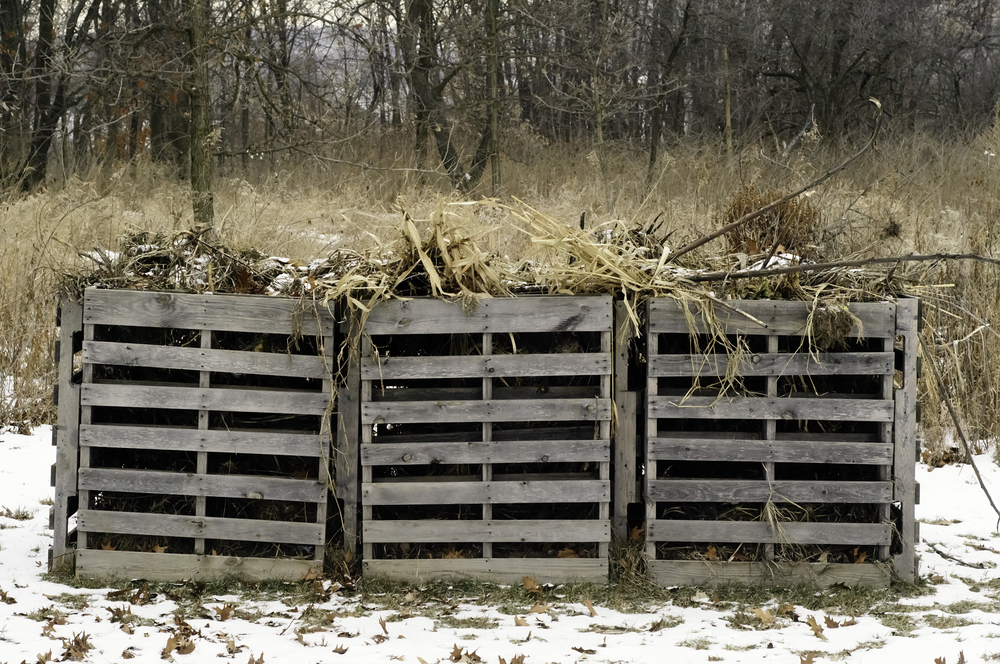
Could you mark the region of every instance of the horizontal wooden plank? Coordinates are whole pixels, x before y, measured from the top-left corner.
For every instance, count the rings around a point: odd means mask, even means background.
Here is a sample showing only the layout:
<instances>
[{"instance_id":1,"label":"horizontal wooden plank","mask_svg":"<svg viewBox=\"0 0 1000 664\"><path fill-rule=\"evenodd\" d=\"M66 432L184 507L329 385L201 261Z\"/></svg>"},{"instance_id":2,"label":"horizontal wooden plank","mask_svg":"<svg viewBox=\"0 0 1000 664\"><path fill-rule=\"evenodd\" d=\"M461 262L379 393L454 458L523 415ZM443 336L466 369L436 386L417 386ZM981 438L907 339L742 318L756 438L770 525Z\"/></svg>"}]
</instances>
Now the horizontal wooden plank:
<instances>
[{"instance_id":1,"label":"horizontal wooden plank","mask_svg":"<svg viewBox=\"0 0 1000 664\"><path fill-rule=\"evenodd\" d=\"M745 354L731 357L724 354L695 354L653 355L648 358L647 376L651 377L690 376L725 376L733 363L735 372L745 377L762 376L791 376L806 375L813 376L836 375L891 375L893 371L893 352L838 353L820 353L813 356L806 350L796 353L767 353Z\"/></svg>"},{"instance_id":2,"label":"horizontal wooden plank","mask_svg":"<svg viewBox=\"0 0 1000 664\"><path fill-rule=\"evenodd\" d=\"M461 401L482 399L482 387L405 387L401 388L391 387L382 389L378 381L373 381L371 402L430 401ZM574 386L516 386L512 387L494 386L492 400L559 399L593 399L600 396L601 389L599 385L588 386L584 385Z\"/></svg>"},{"instance_id":3,"label":"horizontal wooden plank","mask_svg":"<svg viewBox=\"0 0 1000 664\"><path fill-rule=\"evenodd\" d=\"M605 374L610 373L611 353L555 353L549 354L533 353L513 355L424 356L416 357L382 357L376 360L369 357L362 358L362 380L431 379L435 378L567 376Z\"/></svg>"},{"instance_id":4,"label":"horizontal wooden plank","mask_svg":"<svg viewBox=\"0 0 1000 664\"><path fill-rule=\"evenodd\" d=\"M277 376L289 376L305 378L324 379L330 377L333 361L328 357L326 364L320 356L209 349L108 342L84 341L83 358L84 363L163 368L168 369Z\"/></svg>"},{"instance_id":5,"label":"horizontal wooden plank","mask_svg":"<svg viewBox=\"0 0 1000 664\"><path fill-rule=\"evenodd\" d=\"M728 334L777 335L802 336L813 303L769 300L735 300L726 302L728 308L717 304L710 305L715 324ZM851 303L848 308L862 321L864 336L869 337L895 337L895 304L890 302ZM677 300L666 298L649 299L649 329L651 333L665 333L690 334L689 325ZM694 309L695 333L705 333L708 328L701 314ZM768 327L763 327L751 319L734 311L729 307L749 314ZM857 329L852 329L848 336L853 337L857 335Z\"/></svg>"},{"instance_id":6,"label":"horizontal wooden plank","mask_svg":"<svg viewBox=\"0 0 1000 664\"><path fill-rule=\"evenodd\" d=\"M513 298L489 298L480 300L473 312L464 311L460 303L427 298L382 303L372 309L365 322L365 330L368 335L492 333L600 331L612 329L612 296L585 296L525 296Z\"/></svg>"},{"instance_id":7,"label":"horizontal wooden plank","mask_svg":"<svg viewBox=\"0 0 1000 664\"><path fill-rule=\"evenodd\" d=\"M800 421L805 420L880 422L892 422L894 413L893 400L869 399L809 398L721 397L700 397L648 396L648 418L681 419L748 419L758 420L769 419Z\"/></svg>"},{"instance_id":8,"label":"horizontal wooden plank","mask_svg":"<svg viewBox=\"0 0 1000 664\"><path fill-rule=\"evenodd\" d=\"M176 293L88 288L85 293L83 319L85 324L224 331L290 335L297 331L306 336L331 336L334 330L334 318L325 307L317 303L299 316L294 315L301 306L299 299L245 295Z\"/></svg>"},{"instance_id":9,"label":"horizontal wooden plank","mask_svg":"<svg viewBox=\"0 0 1000 664\"><path fill-rule=\"evenodd\" d=\"M592 439L595 433L593 424L582 424L578 426L547 426L543 423L539 423L535 426L530 426L534 423L528 423L524 428L493 430L493 441L536 441L582 439ZM391 443L395 444L451 442L468 442L470 437L469 432L455 431L443 431L432 433L391 435L387 433L381 436L377 435L372 436L376 443Z\"/></svg>"},{"instance_id":10,"label":"horizontal wooden plank","mask_svg":"<svg viewBox=\"0 0 1000 664\"><path fill-rule=\"evenodd\" d=\"M656 502L735 502L763 503L769 500L776 503L786 502L803 503L886 503L892 500L892 483L887 481L851 482L780 480L775 481L722 479L714 480L667 479L663 480L648 480L647 485L647 499Z\"/></svg>"},{"instance_id":11,"label":"horizontal wooden plank","mask_svg":"<svg viewBox=\"0 0 1000 664\"><path fill-rule=\"evenodd\" d=\"M771 543L796 544L889 545L891 536L891 526L881 524L782 522L776 531L766 522L714 521L686 520L655 520L647 523L646 539L650 542L680 542Z\"/></svg>"},{"instance_id":12,"label":"horizontal wooden plank","mask_svg":"<svg viewBox=\"0 0 1000 664\"><path fill-rule=\"evenodd\" d=\"M452 521L434 520L412 521L378 521L366 520L363 527L364 541L370 543L421 542L494 542L505 543L528 542L610 542L610 523L606 520L534 520L502 521L492 520L478 521L474 520Z\"/></svg>"},{"instance_id":13,"label":"horizontal wooden plank","mask_svg":"<svg viewBox=\"0 0 1000 664\"><path fill-rule=\"evenodd\" d=\"M80 442L81 446L111 448L178 451L318 457L323 456L323 444L320 435L266 431L210 430L112 425L80 425Z\"/></svg>"},{"instance_id":14,"label":"horizontal wooden plank","mask_svg":"<svg viewBox=\"0 0 1000 664\"><path fill-rule=\"evenodd\" d=\"M164 471L151 471L99 468L80 468L78 475L78 485L81 490L144 493L235 498L250 498L318 503L326 500L327 486L315 480L307 480L241 475L192 474Z\"/></svg>"},{"instance_id":15,"label":"horizontal wooden plank","mask_svg":"<svg viewBox=\"0 0 1000 664\"><path fill-rule=\"evenodd\" d=\"M82 532L97 532L168 537L197 538L301 544L322 546L324 542L324 527L320 524L226 518L205 516L191 516L87 510L79 510L78 515L78 529Z\"/></svg>"},{"instance_id":16,"label":"horizontal wooden plank","mask_svg":"<svg viewBox=\"0 0 1000 664\"><path fill-rule=\"evenodd\" d=\"M592 462L610 461L610 440L567 440L563 441L480 441L437 443L377 443L361 445L361 463L366 466L389 465L450 464Z\"/></svg>"},{"instance_id":17,"label":"horizontal wooden plank","mask_svg":"<svg viewBox=\"0 0 1000 664\"><path fill-rule=\"evenodd\" d=\"M893 575L889 565L875 564L788 563L760 562L728 562L652 560L647 563L649 576L660 586L742 584L775 586L810 585L821 587L842 584L849 587L862 586L888 586Z\"/></svg>"},{"instance_id":18,"label":"horizontal wooden plank","mask_svg":"<svg viewBox=\"0 0 1000 664\"><path fill-rule=\"evenodd\" d=\"M500 422L596 420L609 420L611 416L610 399L558 399L548 400L534 399L520 400L393 402L362 402L362 424L380 423L487 422Z\"/></svg>"},{"instance_id":19,"label":"horizontal wooden plank","mask_svg":"<svg viewBox=\"0 0 1000 664\"><path fill-rule=\"evenodd\" d=\"M521 583L525 576L532 576L540 583L560 583L576 581L606 582L608 575L607 559L568 558L558 559L522 558L465 559L363 560L363 574L417 582L439 579L465 579L472 578L503 583Z\"/></svg>"},{"instance_id":20,"label":"horizontal wooden plank","mask_svg":"<svg viewBox=\"0 0 1000 664\"><path fill-rule=\"evenodd\" d=\"M419 482L400 484L362 483L362 501L364 505L406 505L487 504L561 503L606 502L610 500L610 482L606 480L582 480L576 481L464 482L457 482L444 484L436 482Z\"/></svg>"},{"instance_id":21,"label":"horizontal wooden plank","mask_svg":"<svg viewBox=\"0 0 1000 664\"><path fill-rule=\"evenodd\" d=\"M82 384L81 389L81 406L94 406L203 410L306 415L323 415L329 403L330 394L323 392L296 392L285 390L253 389L150 386L119 384Z\"/></svg>"},{"instance_id":22,"label":"horizontal wooden plank","mask_svg":"<svg viewBox=\"0 0 1000 664\"><path fill-rule=\"evenodd\" d=\"M216 578L231 575L255 580L274 579L298 581L312 572L322 572L323 561L307 560L251 558L203 555L93 550L76 551L76 572L80 577L97 578L141 579L152 581L177 581Z\"/></svg>"},{"instance_id":23,"label":"horizontal wooden plank","mask_svg":"<svg viewBox=\"0 0 1000 664\"><path fill-rule=\"evenodd\" d=\"M648 459L653 460L668 460L801 463L889 465L893 460L893 445L889 443L827 442L780 440L710 440L700 439L658 438L648 440Z\"/></svg>"}]
</instances>

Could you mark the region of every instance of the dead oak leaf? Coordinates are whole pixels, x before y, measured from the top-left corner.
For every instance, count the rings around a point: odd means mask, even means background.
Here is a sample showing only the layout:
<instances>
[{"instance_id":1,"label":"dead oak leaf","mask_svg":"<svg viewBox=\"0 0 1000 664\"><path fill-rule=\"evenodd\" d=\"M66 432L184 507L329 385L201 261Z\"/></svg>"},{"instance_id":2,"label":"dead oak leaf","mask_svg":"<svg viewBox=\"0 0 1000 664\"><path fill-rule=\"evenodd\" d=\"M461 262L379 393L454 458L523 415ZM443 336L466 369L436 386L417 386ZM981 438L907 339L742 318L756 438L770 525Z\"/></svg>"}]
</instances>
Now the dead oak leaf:
<instances>
[{"instance_id":1,"label":"dead oak leaf","mask_svg":"<svg viewBox=\"0 0 1000 664\"><path fill-rule=\"evenodd\" d=\"M515 616L514 618L515 626L529 626L529 623L524 619L519 616Z\"/></svg>"},{"instance_id":2,"label":"dead oak leaf","mask_svg":"<svg viewBox=\"0 0 1000 664\"><path fill-rule=\"evenodd\" d=\"M543 604L537 604L530 608L528 613L538 614L542 614L546 613L551 610L551 606Z\"/></svg>"},{"instance_id":3,"label":"dead oak leaf","mask_svg":"<svg viewBox=\"0 0 1000 664\"><path fill-rule=\"evenodd\" d=\"M526 592L540 595L542 594L542 590L534 576L526 576L522 578L523 586Z\"/></svg>"},{"instance_id":4,"label":"dead oak leaf","mask_svg":"<svg viewBox=\"0 0 1000 664\"><path fill-rule=\"evenodd\" d=\"M645 525L641 526L636 526L632 528L629 533L629 541L634 542L639 542L644 540L645 530Z\"/></svg>"},{"instance_id":5,"label":"dead oak leaf","mask_svg":"<svg viewBox=\"0 0 1000 664\"><path fill-rule=\"evenodd\" d=\"M800 655L800 664L814 664L815 660L814 661L814 656L812 652L809 652L804 655Z\"/></svg>"},{"instance_id":6,"label":"dead oak leaf","mask_svg":"<svg viewBox=\"0 0 1000 664\"><path fill-rule=\"evenodd\" d=\"M706 551L705 558L710 561L716 561L718 558L717 549L713 544L709 544Z\"/></svg>"},{"instance_id":7,"label":"dead oak leaf","mask_svg":"<svg viewBox=\"0 0 1000 664\"><path fill-rule=\"evenodd\" d=\"M826 640L826 638L823 633L823 628L817 621L814 616L809 616L806 621L810 627L816 637L821 639Z\"/></svg>"},{"instance_id":8,"label":"dead oak leaf","mask_svg":"<svg viewBox=\"0 0 1000 664\"><path fill-rule=\"evenodd\" d=\"M574 549L568 548L561 549L557 554L557 558L578 558L580 557Z\"/></svg>"},{"instance_id":9,"label":"dead oak leaf","mask_svg":"<svg viewBox=\"0 0 1000 664\"><path fill-rule=\"evenodd\" d=\"M771 626L775 623L776 619L768 610L761 608L756 608L754 614L760 621L762 626L765 627Z\"/></svg>"},{"instance_id":10,"label":"dead oak leaf","mask_svg":"<svg viewBox=\"0 0 1000 664\"><path fill-rule=\"evenodd\" d=\"M584 599L584 605L588 610L590 614L590 617L597 617L598 615L592 604L592 602L588 599Z\"/></svg>"},{"instance_id":11,"label":"dead oak leaf","mask_svg":"<svg viewBox=\"0 0 1000 664\"><path fill-rule=\"evenodd\" d=\"M348 647L341 645L343 644L339 644L331 650L337 654L344 654L348 651Z\"/></svg>"}]
</instances>

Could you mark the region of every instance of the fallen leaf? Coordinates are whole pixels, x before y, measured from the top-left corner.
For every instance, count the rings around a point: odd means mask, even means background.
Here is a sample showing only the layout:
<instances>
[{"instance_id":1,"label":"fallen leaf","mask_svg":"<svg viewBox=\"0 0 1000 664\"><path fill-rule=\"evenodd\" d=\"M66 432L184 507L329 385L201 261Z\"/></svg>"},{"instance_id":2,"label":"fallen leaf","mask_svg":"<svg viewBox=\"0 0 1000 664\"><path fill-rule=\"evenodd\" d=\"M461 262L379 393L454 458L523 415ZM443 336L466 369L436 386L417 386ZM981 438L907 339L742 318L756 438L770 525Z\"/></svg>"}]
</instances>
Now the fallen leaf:
<instances>
[{"instance_id":1,"label":"fallen leaf","mask_svg":"<svg viewBox=\"0 0 1000 664\"><path fill-rule=\"evenodd\" d=\"M230 604L226 604L226 605L214 607L213 609L218 615L219 621L225 621L229 619L232 615L236 609L235 605Z\"/></svg>"},{"instance_id":2,"label":"fallen leaf","mask_svg":"<svg viewBox=\"0 0 1000 664\"><path fill-rule=\"evenodd\" d=\"M597 617L598 615L592 604L592 603L589 599L585 599L584 604L589 611L591 617Z\"/></svg>"},{"instance_id":3,"label":"fallen leaf","mask_svg":"<svg viewBox=\"0 0 1000 664\"><path fill-rule=\"evenodd\" d=\"M344 654L348 651L348 647L342 645L338 645L332 649L334 653L339 654Z\"/></svg>"},{"instance_id":4,"label":"fallen leaf","mask_svg":"<svg viewBox=\"0 0 1000 664\"><path fill-rule=\"evenodd\" d=\"M937 664L946 664L946 658L942 656L943 657L938 657L934 659L934 663Z\"/></svg>"},{"instance_id":5,"label":"fallen leaf","mask_svg":"<svg viewBox=\"0 0 1000 664\"><path fill-rule=\"evenodd\" d=\"M122 652L121 657L123 659L132 659L136 657L135 653L131 650L127 649Z\"/></svg>"},{"instance_id":6,"label":"fallen leaf","mask_svg":"<svg viewBox=\"0 0 1000 664\"><path fill-rule=\"evenodd\" d=\"M827 615L824 619L824 622L827 628L834 629L839 628L841 625Z\"/></svg>"},{"instance_id":7,"label":"fallen leaf","mask_svg":"<svg viewBox=\"0 0 1000 664\"><path fill-rule=\"evenodd\" d=\"M859 547L855 547L853 550L855 560L854 561L855 564L864 564L868 556L867 552L859 551Z\"/></svg>"},{"instance_id":8,"label":"fallen leaf","mask_svg":"<svg viewBox=\"0 0 1000 664\"><path fill-rule=\"evenodd\" d=\"M169 547L165 545L163 546L153 546L152 548L152 552L161 554L166 552L167 551Z\"/></svg>"},{"instance_id":9,"label":"fallen leaf","mask_svg":"<svg viewBox=\"0 0 1000 664\"><path fill-rule=\"evenodd\" d=\"M558 552L557 557L560 558L579 558L580 556L573 549L569 548L564 548Z\"/></svg>"},{"instance_id":10,"label":"fallen leaf","mask_svg":"<svg viewBox=\"0 0 1000 664\"><path fill-rule=\"evenodd\" d=\"M263 651L260 656L256 660L251 653L250 658L248 664L264 664L264 656Z\"/></svg>"},{"instance_id":11,"label":"fallen leaf","mask_svg":"<svg viewBox=\"0 0 1000 664\"><path fill-rule=\"evenodd\" d=\"M964 651L960 651L958 659L957 664L967 664L966 660L964 656Z\"/></svg>"},{"instance_id":12,"label":"fallen leaf","mask_svg":"<svg viewBox=\"0 0 1000 664\"><path fill-rule=\"evenodd\" d=\"M828 551L823 551L820 555L818 559L818 562L823 563L827 563L828 559L829 553Z\"/></svg>"},{"instance_id":13,"label":"fallen leaf","mask_svg":"<svg viewBox=\"0 0 1000 664\"><path fill-rule=\"evenodd\" d=\"M645 530L645 523L641 526L634 527L630 530L629 537L629 541L634 542L639 542L644 540Z\"/></svg>"},{"instance_id":14,"label":"fallen leaf","mask_svg":"<svg viewBox=\"0 0 1000 664\"><path fill-rule=\"evenodd\" d=\"M800 664L814 664L814 656L812 652L809 652L804 655L800 655Z\"/></svg>"},{"instance_id":15,"label":"fallen leaf","mask_svg":"<svg viewBox=\"0 0 1000 664\"><path fill-rule=\"evenodd\" d=\"M195 643L191 640L185 637L180 637L177 643L177 653L182 655L186 655L192 653L195 649Z\"/></svg>"},{"instance_id":16,"label":"fallen leaf","mask_svg":"<svg viewBox=\"0 0 1000 664\"><path fill-rule=\"evenodd\" d=\"M388 635L387 624L383 617L379 617L379 623L385 635Z\"/></svg>"},{"instance_id":17,"label":"fallen leaf","mask_svg":"<svg viewBox=\"0 0 1000 664\"><path fill-rule=\"evenodd\" d=\"M372 638L375 644L380 644L384 642L389 640L388 636L381 634L375 634Z\"/></svg>"},{"instance_id":18,"label":"fallen leaf","mask_svg":"<svg viewBox=\"0 0 1000 664\"><path fill-rule=\"evenodd\" d=\"M786 603L777 608L777 615L783 615L790 614L794 613L794 604Z\"/></svg>"},{"instance_id":19,"label":"fallen leaf","mask_svg":"<svg viewBox=\"0 0 1000 664\"><path fill-rule=\"evenodd\" d=\"M102 544L101 549L104 550L108 551L112 551L116 550L116 548L108 542L106 542Z\"/></svg>"},{"instance_id":20,"label":"fallen leaf","mask_svg":"<svg viewBox=\"0 0 1000 664\"><path fill-rule=\"evenodd\" d=\"M442 559L463 559L465 558L463 550L456 550L453 543L449 543L447 551L442 554Z\"/></svg>"},{"instance_id":21,"label":"fallen leaf","mask_svg":"<svg viewBox=\"0 0 1000 664\"><path fill-rule=\"evenodd\" d=\"M515 624L515 626L529 626L529 623L524 619L518 616L515 616L514 620Z\"/></svg>"},{"instance_id":22,"label":"fallen leaf","mask_svg":"<svg viewBox=\"0 0 1000 664\"><path fill-rule=\"evenodd\" d=\"M754 610L754 615L761 621L761 625L765 627L769 626L775 623L776 618L768 611L762 608L759 608Z\"/></svg>"},{"instance_id":23,"label":"fallen leaf","mask_svg":"<svg viewBox=\"0 0 1000 664\"><path fill-rule=\"evenodd\" d=\"M530 610L529 608L529 613L546 613L553 607L543 604L535 604Z\"/></svg>"},{"instance_id":24,"label":"fallen leaf","mask_svg":"<svg viewBox=\"0 0 1000 664\"><path fill-rule=\"evenodd\" d=\"M523 586L526 592L537 594L542 594L542 590L534 576L527 576L522 579Z\"/></svg>"},{"instance_id":25,"label":"fallen leaf","mask_svg":"<svg viewBox=\"0 0 1000 664\"><path fill-rule=\"evenodd\" d=\"M717 549L713 544L708 544L705 556L707 560L712 561L718 560Z\"/></svg>"},{"instance_id":26,"label":"fallen leaf","mask_svg":"<svg viewBox=\"0 0 1000 664\"><path fill-rule=\"evenodd\" d=\"M814 616L809 616L806 621L812 630L816 637L826 640L826 638L823 634L823 628L816 620Z\"/></svg>"},{"instance_id":27,"label":"fallen leaf","mask_svg":"<svg viewBox=\"0 0 1000 664\"><path fill-rule=\"evenodd\" d=\"M596 654L597 651L593 649L585 649L581 647L571 647L572 650L585 654L591 655Z\"/></svg>"},{"instance_id":28,"label":"fallen leaf","mask_svg":"<svg viewBox=\"0 0 1000 664\"><path fill-rule=\"evenodd\" d=\"M44 654L37 654L37 660L39 664L52 661L52 654L51 650Z\"/></svg>"}]
</instances>

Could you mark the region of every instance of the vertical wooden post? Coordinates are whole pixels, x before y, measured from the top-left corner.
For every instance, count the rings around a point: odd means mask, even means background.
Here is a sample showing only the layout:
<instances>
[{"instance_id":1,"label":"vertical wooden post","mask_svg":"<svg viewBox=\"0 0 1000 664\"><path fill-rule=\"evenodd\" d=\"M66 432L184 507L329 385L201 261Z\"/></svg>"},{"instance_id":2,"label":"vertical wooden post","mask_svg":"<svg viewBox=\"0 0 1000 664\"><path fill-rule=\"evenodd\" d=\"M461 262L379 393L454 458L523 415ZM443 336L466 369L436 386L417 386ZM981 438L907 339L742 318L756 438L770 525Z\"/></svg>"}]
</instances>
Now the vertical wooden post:
<instances>
[{"instance_id":1,"label":"vertical wooden post","mask_svg":"<svg viewBox=\"0 0 1000 664\"><path fill-rule=\"evenodd\" d=\"M207 474L208 462L208 452L197 452L196 463L196 474L201 475ZM195 496L195 510L196 518L204 518L206 514L207 497L203 496ZM209 430L209 410L201 409L198 414L198 430L203 431ZM201 348L206 350L212 348L212 331L208 329L201 329ZM211 372L203 370L199 375L199 388L208 390L211 386ZM194 554L199 555L205 555L205 538L194 538Z\"/></svg>"},{"instance_id":2,"label":"vertical wooden post","mask_svg":"<svg viewBox=\"0 0 1000 664\"><path fill-rule=\"evenodd\" d=\"M600 395L602 399L613 399L612 382L613 368L601 376L601 384ZM611 330L601 331L601 352L611 355L613 346L613 325ZM611 494L607 499L599 504L599 519L607 524L611 519ZM611 441L611 420L609 415L609 419L601 420L598 431L599 439ZM610 461L602 461L599 465L599 480L610 480ZM599 559L607 561L609 557L609 542L600 542L599 547ZM598 411L595 407L595 419Z\"/></svg>"},{"instance_id":3,"label":"vertical wooden post","mask_svg":"<svg viewBox=\"0 0 1000 664\"><path fill-rule=\"evenodd\" d=\"M613 381L614 401L617 417L613 443L613 456L615 467L613 503L613 530L621 540L628 540L628 505L637 501L636 448L636 418L637 394L628 390L629 380L629 358L628 343L631 337L630 322L625 303L621 301L615 301L614 372Z\"/></svg>"},{"instance_id":4,"label":"vertical wooden post","mask_svg":"<svg viewBox=\"0 0 1000 664\"><path fill-rule=\"evenodd\" d=\"M492 389L493 385L492 377L483 377L482 382L482 400L487 401L492 399L493 393ZM492 354L492 333L482 333L482 353L485 358L489 358ZM483 503L482 508L482 519L487 530L489 530L489 523L492 519L492 503ZM492 440L492 422L487 421L482 423L482 441L489 444ZM482 465L482 482L490 482L492 478L492 464L485 461ZM483 542L482 558L489 559L493 557L492 542Z\"/></svg>"},{"instance_id":5,"label":"vertical wooden post","mask_svg":"<svg viewBox=\"0 0 1000 664\"><path fill-rule=\"evenodd\" d=\"M911 298L900 298L896 305L896 334L903 337L904 347L903 368L903 388L895 390L894 453L893 479L894 483L894 500L899 503L900 511L899 534L903 551L892 558L897 576L906 581L913 582L917 574L914 549L917 538L917 525L915 521L916 488L915 473L916 443L917 363L919 341L919 300Z\"/></svg>"},{"instance_id":6,"label":"vertical wooden post","mask_svg":"<svg viewBox=\"0 0 1000 664\"><path fill-rule=\"evenodd\" d=\"M776 419L767 419L765 422L765 429L764 433L765 440L771 441L776 440ZM767 382L767 396L770 398L777 398L777 392L778 376L768 376L766 380ZM773 486L775 479L775 463L772 461L764 463L765 476L769 484ZM770 334L767 338L767 353L774 354L778 352L778 337ZM765 560L769 561L773 561L775 556L775 546L774 542L765 543L764 550Z\"/></svg>"},{"instance_id":7,"label":"vertical wooden post","mask_svg":"<svg viewBox=\"0 0 1000 664\"><path fill-rule=\"evenodd\" d=\"M87 361L86 355L83 362L81 392L89 384L93 384L94 372L94 365ZM78 469L90 468L90 448L86 446L79 446L79 462ZM92 421L92 406L80 406L80 427L90 425ZM88 545L86 532L78 529L77 534L77 559L79 559L79 552L86 550ZM78 509L82 510L89 509L89 490L78 490ZM94 324L84 324L83 329L83 339L84 343L94 340ZM79 565L77 565L77 573L79 576Z\"/></svg>"},{"instance_id":8,"label":"vertical wooden post","mask_svg":"<svg viewBox=\"0 0 1000 664\"><path fill-rule=\"evenodd\" d=\"M333 401L333 396L334 385L329 368L335 343L335 336L322 336L322 347L319 352L327 369L327 375L322 382L322 391L332 400L320 420L320 463L318 481L327 487L327 499L320 502L317 507L316 523L325 530L328 514L329 490L332 485L331 470L331 440L333 436L332 419L332 412L336 405ZM314 559L317 563L322 564L325 553L326 536L324 543L316 548Z\"/></svg>"},{"instance_id":9,"label":"vertical wooden post","mask_svg":"<svg viewBox=\"0 0 1000 664\"><path fill-rule=\"evenodd\" d=\"M646 511L646 521L645 525L647 534L646 555L650 561L656 561L656 542L648 538L650 526L656 519L656 505L649 497L650 486L657 478L657 462L651 455L651 442L657 435L657 420L650 416L647 406L645 445L645 469L646 485L645 489ZM647 339L647 359L659 353L658 347L659 335L650 331L649 315L647 315L646 331ZM658 377L647 375L646 396L648 405L650 396L658 396Z\"/></svg>"},{"instance_id":10,"label":"vertical wooden post","mask_svg":"<svg viewBox=\"0 0 1000 664\"><path fill-rule=\"evenodd\" d=\"M890 400L894 399L893 380L893 375L889 374L881 377L881 399ZM895 422L887 422L879 425L879 441L884 442L894 442ZM892 502L887 502L879 506L879 513L882 523L892 523ZM884 465L877 468L880 481L892 481L892 466ZM890 557L890 544L879 545L877 557L879 561L888 561ZM882 351L892 353L894 348L894 337L886 337L881 339L882 343Z\"/></svg>"},{"instance_id":11,"label":"vertical wooden post","mask_svg":"<svg viewBox=\"0 0 1000 664\"><path fill-rule=\"evenodd\" d=\"M358 521L358 476L360 413L360 339L361 335L360 322L355 316L351 315L347 317L347 371L344 384L338 389L337 400L338 422L337 429L336 476L337 498L343 500L343 526L344 548L352 553L356 553L359 534ZM331 347L331 360L334 352Z\"/></svg>"},{"instance_id":12,"label":"vertical wooden post","mask_svg":"<svg viewBox=\"0 0 1000 664\"><path fill-rule=\"evenodd\" d=\"M51 572L60 571L71 563L68 553L68 526L70 498L76 495L79 446L80 386L73 383L75 345L74 335L82 330L82 304L65 298L60 303L58 351L56 355L58 366L58 417L54 432L54 442L57 446L55 470L55 486L51 525L53 530L53 538L49 568Z\"/></svg>"},{"instance_id":13,"label":"vertical wooden post","mask_svg":"<svg viewBox=\"0 0 1000 664\"><path fill-rule=\"evenodd\" d=\"M362 331L360 339L360 349L361 357L369 357L372 352L372 345L370 339ZM372 386L370 380L362 380L360 384L361 388L360 397L362 402L370 402L372 397ZM372 425L361 425L361 444L366 445L372 444ZM372 466L362 465L362 488L366 484L371 484L373 480L373 473ZM372 505L364 504L362 508L362 525L371 522L373 514ZM363 541L363 551L362 555L364 560L371 560L373 556L373 545L367 541Z\"/></svg>"}]
</instances>

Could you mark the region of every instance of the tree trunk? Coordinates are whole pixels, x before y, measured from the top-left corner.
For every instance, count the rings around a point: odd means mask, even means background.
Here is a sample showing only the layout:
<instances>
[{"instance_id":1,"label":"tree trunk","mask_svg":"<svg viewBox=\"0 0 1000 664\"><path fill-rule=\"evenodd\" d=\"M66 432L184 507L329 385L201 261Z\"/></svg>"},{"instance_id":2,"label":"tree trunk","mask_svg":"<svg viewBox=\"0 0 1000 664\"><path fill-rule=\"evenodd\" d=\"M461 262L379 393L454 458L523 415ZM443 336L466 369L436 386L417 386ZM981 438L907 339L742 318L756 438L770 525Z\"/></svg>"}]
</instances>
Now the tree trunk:
<instances>
[{"instance_id":1,"label":"tree trunk","mask_svg":"<svg viewBox=\"0 0 1000 664\"><path fill-rule=\"evenodd\" d=\"M214 213L212 193L211 126L210 106L211 98L207 57L208 43L207 33L208 19L204 0L186 0L189 23L189 49L191 61L191 76L189 91L191 113L190 130L190 157L193 212L195 226L211 232L214 227Z\"/></svg>"}]
</instances>

